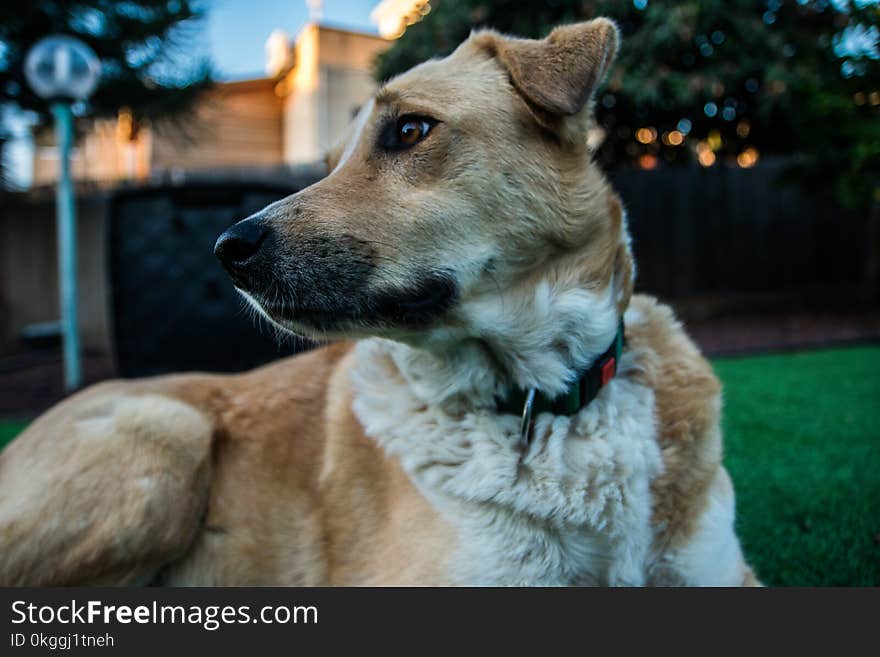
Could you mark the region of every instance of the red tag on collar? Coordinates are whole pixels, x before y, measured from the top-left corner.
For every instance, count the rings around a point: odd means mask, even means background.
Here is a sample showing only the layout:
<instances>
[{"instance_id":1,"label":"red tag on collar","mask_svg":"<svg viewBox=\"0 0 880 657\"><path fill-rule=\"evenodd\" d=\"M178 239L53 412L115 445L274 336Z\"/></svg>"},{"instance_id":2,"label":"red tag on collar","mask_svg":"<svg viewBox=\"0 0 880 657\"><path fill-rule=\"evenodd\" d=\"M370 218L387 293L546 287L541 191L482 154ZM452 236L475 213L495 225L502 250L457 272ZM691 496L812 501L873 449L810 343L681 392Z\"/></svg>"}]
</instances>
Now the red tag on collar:
<instances>
[{"instance_id":1,"label":"red tag on collar","mask_svg":"<svg viewBox=\"0 0 880 657\"><path fill-rule=\"evenodd\" d=\"M613 378L616 372L616 358L612 356L601 366L601 385L604 386Z\"/></svg>"}]
</instances>

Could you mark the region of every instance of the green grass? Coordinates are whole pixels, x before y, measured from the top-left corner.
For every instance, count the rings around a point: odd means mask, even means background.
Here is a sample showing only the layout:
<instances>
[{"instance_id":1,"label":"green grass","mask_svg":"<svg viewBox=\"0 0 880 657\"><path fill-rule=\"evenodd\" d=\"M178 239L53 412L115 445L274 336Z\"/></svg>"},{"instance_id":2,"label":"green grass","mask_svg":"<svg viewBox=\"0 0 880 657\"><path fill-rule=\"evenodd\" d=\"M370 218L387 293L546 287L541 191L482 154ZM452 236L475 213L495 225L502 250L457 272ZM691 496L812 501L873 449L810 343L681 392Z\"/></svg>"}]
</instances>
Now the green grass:
<instances>
[{"instance_id":1,"label":"green grass","mask_svg":"<svg viewBox=\"0 0 880 657\"><path fill-rule=\"evenodd\" d=\"M748 559L764 582L771 585L880 585L880 404L880 347L871 346L733 359L718 359L714 364L725 386L725 462L735 482L737 497L737 527Z\"/></svg>"},{"instance_id":2,"label":"green grass","mask_svg":"<svg viewBox=\"0 0 880 657\"><path fill-rule=\"evenodd\" d=\"M718 360L713 363L725 386L725 462L735 482L737 494L737 526L747 557L767 585L880 585L880 413L880 347L873 346ZM0 447L28 424L21 421L0 421Z\"/></svg>"}]
</instances>

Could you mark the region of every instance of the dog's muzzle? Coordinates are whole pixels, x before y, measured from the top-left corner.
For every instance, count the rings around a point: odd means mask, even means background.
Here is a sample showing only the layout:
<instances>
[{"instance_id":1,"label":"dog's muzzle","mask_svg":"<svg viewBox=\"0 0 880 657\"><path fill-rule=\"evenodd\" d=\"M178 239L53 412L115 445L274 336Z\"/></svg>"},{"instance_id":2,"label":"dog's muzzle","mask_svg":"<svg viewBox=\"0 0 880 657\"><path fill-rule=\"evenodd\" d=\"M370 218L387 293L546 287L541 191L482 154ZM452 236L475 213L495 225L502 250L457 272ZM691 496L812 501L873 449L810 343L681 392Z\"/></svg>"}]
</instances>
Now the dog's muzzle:
<instances>
[{"instance_id":1,"label":"dog's muzzle","mask_svg":"<svg viewBox=\"0 0 880 657\"><path fill-rule=\"evenodd\" d=\"M257 217L239 221L221 234L214 246L214 252L237 286L247 289L253 285L260 272L265 270L265 252L268 248L268 243L272 242L272 230Z\"/></svg>"},{"instance_id":2,"label":"dog's muzzle","mask_svg":"<svg viewBox=\"0 0 880 657\"><path fill-rule=\"evenodd\" d=\"M239 290L246 293L272 320L285 326L295 322L298 329L332 330L342 326L399 327L415 328L427 325L450 308L459 295L454 275L446 271L414 271L409 281L401 285L370 285L375 269L376 256L369 242L347 235L284 235L284 231L275 229L271 221L258 214L234 224L217 239L214 252Z\"/></svg>"}]
</instances>

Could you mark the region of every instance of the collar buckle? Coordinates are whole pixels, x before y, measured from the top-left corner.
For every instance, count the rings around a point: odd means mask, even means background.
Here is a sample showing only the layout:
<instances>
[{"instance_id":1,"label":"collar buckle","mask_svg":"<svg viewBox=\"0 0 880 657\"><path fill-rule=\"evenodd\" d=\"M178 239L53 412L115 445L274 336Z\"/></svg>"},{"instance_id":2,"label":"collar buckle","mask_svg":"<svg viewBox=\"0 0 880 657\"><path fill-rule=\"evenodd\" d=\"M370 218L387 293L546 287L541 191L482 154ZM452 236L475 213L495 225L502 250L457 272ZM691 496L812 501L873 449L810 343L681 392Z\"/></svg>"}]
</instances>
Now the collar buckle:
<instances>
[{"instance_id":1,"label":"collar buckle","mask_svg":"<svg viewBox=\"0 0 880 657\"><path fill-rule=\"evenodd\" d=\"M522 414L520 432L519 447L523 452L530 445L534 423L533 422L533 411L536 392L536 388L530 388L526 394Z\"/></svg>"},{"instance_id":2,"label":"collar buckle","mask_svg":"<svg viewBox=\"0 0 880 657\"><path fill-rule=\"evenodd\" d=\"M518 448L524 452L530 444L534 430L534 415L545 411L560 415L573 416L590 403L597 395L602 387L610 383L617 373L625 343L624 326L622 319L614 340L605 352L598 357L587 371L583 373L579 379L570 385L568 391L552 399L548 398L534 387L528 389L516 388L498 400L496 408L499 413L514 415L521 412L521 420L518 444Z\"/></svg>"}]
</instances>

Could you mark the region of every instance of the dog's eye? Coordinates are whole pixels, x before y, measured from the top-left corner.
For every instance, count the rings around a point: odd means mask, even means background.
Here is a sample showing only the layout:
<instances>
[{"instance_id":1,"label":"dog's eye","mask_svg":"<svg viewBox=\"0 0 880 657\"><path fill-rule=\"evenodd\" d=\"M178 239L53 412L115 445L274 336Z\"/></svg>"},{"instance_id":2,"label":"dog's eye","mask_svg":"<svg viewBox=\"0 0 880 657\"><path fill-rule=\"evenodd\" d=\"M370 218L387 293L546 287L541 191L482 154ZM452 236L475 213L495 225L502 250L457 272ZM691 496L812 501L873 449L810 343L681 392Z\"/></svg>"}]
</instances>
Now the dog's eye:
<instances>
[{"instance_id":1,"label":"dog's eye","mask_svg":"<svg viewBox=\"0 0 880 657\"><path fill-rule=\"evenodd\" d=\"M439 121L430 117L410 114L401 117L395 121L389 122L379 135L378 146L382 149L388 151L399 151L409 149L424 140Z\"/></svg>"},{"instance_id":2,"label":"dog's eye","mask_svg":"<svg viewBox=\"0 0 880 657\"><path fill-rule=\"evenodd\" d=\"M401 149L410 148L425 139L437 121L435 121L427 117L409 115L401 117L397 122L393 142L390 147Z\"/></svg>"},{"instance_id":3,"label":"dog's eye","mask_svg":"<svg viewBox=\"0 0 880 657\"><path fill-rule=\"evenodd\" d=\"M398 140L402 146L413 146L425 138L431 129L431 124L427 120L419 118L411 118L401 120L398 127Z\"/></svg>"}]
</instances>

